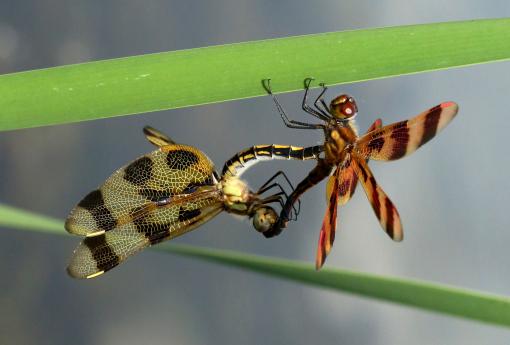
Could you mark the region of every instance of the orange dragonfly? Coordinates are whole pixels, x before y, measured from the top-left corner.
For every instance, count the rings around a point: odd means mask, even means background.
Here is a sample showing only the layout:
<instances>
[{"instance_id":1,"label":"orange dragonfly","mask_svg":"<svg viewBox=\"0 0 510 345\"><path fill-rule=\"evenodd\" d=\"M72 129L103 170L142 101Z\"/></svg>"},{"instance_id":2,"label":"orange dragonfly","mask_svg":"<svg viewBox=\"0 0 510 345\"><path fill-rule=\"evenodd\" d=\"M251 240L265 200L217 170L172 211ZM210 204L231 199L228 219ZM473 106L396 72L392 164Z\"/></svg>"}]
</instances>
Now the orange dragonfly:
<instances>
[{"instance_id":1,"label":"orange dragonfly","mask_svg":"<svg viewBox=\"0 0 510 345\"><path fill-rule=\"evenodd\" d=\"M438 134L458 113L458 105L453 102L444 102L423 112L412 118L382 127L382 121L378 118L364 135L358 136L355 120L358 110L355 100L351 96L343 94L333 99L328 106L323 98L328 87L321 83L322 90L311 106L307 98L312 78L308 78L304 80L305 87L302 108L305 112L319 119L322 123L314 124L290 120L279 102L272 92L269 78L263 81L264 89L270 94L285 125L290 128L303 129L322 129L325 135L324 148L324 157L318 159L317 165L298 185L286 202L277 225L263 235L270 237L278 235L286 225L292 206L304 192L329 176L326 191L328 203L320 232L315 268L320 269L331 250L336 231L337 208L347 203L352 196L359 180L384 231L395 241L402 241L403 231L398 211L390 199L376 181L367 163L369 159L385 161L396 160L411 154Z\"/></svg>"}]
</instances>

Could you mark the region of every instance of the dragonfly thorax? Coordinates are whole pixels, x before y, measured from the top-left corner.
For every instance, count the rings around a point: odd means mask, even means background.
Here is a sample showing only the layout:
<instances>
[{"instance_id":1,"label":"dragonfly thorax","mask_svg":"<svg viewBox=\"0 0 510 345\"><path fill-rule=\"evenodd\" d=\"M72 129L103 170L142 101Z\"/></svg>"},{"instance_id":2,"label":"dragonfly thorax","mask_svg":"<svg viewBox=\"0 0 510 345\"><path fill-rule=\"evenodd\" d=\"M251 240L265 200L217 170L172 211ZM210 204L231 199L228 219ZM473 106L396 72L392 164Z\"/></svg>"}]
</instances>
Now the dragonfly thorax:
<instances>
[{"instance_id":1,"label":"dragonfly thorax","mask_svg":"<svg viewBox=\"0 0 510 345\"><path fill-rule=\"evenodd\" d=\"M355 143L358 137L357 133L354 126L347 125L349 126L335 126L334 128L330 129L326 136L326 140L324 146L325 156L325 160L332 165L336 165L344 161L349 148Z\"/></svg>"},{"instance_id":2,"label":"dragonfly thorax","mask_svg":"<svg viewBox=\"0 0 510 345\"><path fill-rule=\"evenodd\" d=\"M224 200L224 204L227 211L235 213L240 212L246 212L250 206L250 205L253 200L253 194L246 183L240 179L236 177L229 177L223 179L221 183L221 188Z\"/></svg>"}]
</instances>

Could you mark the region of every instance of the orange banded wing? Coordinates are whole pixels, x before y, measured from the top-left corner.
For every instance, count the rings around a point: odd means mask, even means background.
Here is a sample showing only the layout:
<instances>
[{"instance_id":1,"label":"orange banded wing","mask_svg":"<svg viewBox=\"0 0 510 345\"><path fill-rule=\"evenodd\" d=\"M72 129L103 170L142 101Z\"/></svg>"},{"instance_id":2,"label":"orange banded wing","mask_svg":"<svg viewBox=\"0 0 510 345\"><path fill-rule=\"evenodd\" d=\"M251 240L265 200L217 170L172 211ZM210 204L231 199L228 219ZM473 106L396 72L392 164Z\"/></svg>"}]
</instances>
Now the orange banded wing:
<instances>
[{"instance_id":1,"label":"orange banded wing","mask_svg":"<svg viewBox=\"0 0 510 345\"><path fill-rule=\"evenodd\" d=\"M113 173L102 186L86 195L71 212L65 224L66 231L79 235L93 236L113 230L122 225L129 222L132 217L142 209L152 209L154 204L177 195L192 193L199 186L214 186L216 181L213 163L209 159L204 153L194 147L183 145L167 145L141 157ZM197 209L205 205L198 204Z\"/></svg>"},{"instance_id":2,"label":"orange banded wing","mask_svg":"<svg viewBox=\"0 0 510 345\"><path fill-rule=\"evenodd\" d=\"M412 153L429 141L437 134L454 118L458 111L458 105L453 102L445 102L422 113L411 119L402 121L388 125L380 129L362 136L355 144L355 150L362 158L377 160L396 160Z\"/></svg>"},{"instance_id":3,"label":"orange banded wing","mask_svg":"<svg viewBox=\"0 0 510 345\"><path fill-rule=\"evenodd\" d=\"M358 179L355 173L349 158L345 163L343 168L338 168L341 172L337 182L338 188L338 202L339 206L345 205L351 198L355 191L358 181Z\"/></svg>"},{"instance_id":4,"label":"orange banded wing","mask_svg":"<svg viewBox=\"0 0 510 345\"><path fill-rule=\"evenodd\" d=\"M340 177L339 182L339 206L345 205L351 198L355 191L358 182L358 178L353 169L352 165L350 161L350 155L346 160L343 165L345 168L341 169ZM377 118L367 131L367 133L371 132L382 127L382 120Z\"/></svg>"},{"instance_id":5,"label":"orange banded wing","mask_svg":"<svg viewBox=\"0 0 510 345\"><path fill-rule=\"evenodd\" d=\"M392 202L377 183L372 173L364 159L356 155L353 155L352 160L353 167L364 189L368 199L382 227L391 238L396 241L401 241L403 238L403 231L398 211Z\"/></svg>"},{"instance_id":6,"label":"orange banded wing","mask_svg":"<svg viewBox=\"0 0 510 345\"><path fill-rule=\"evenodd\" d=\"M377 129L383 128L382 127L382 119L378 118L372 124L367 130L366 133L369 133Z\"/></svg>"},{"instance_id":7,"label":"orange banded wing","mask_svg":"<svg viewBox=\"0 0 510 345\"><path fill-rule=\"evenodd\" d=\"M319 270L323 265L327 256L331 250L335 237L337 220L339 188L339 179L341 175L341 169L338 167L334 174L328 180L327 188L328 202L320 232L316 258L316 269Z\"/></svg>"},{"instance_id":8,"label":"orange banded wing","mask_svg":"<svg viewBox=\"0 0 510 345\"><path fill-rule=\"evenodd\" d=\"M161 208L140 217L133 222L121 225L112 230L97 236L87 237L81 242L75 250L67 270L70 275L75 278L91 278L96 277L112 269L124 261L130 256L149 246L178 236L194 229L209 220L222 211L222 203L217 202L200 209L195 209L190 205L181 206L177 209ZM172 215L173 219L168 215L169 211Z\"/></svg>"}]
</instances>

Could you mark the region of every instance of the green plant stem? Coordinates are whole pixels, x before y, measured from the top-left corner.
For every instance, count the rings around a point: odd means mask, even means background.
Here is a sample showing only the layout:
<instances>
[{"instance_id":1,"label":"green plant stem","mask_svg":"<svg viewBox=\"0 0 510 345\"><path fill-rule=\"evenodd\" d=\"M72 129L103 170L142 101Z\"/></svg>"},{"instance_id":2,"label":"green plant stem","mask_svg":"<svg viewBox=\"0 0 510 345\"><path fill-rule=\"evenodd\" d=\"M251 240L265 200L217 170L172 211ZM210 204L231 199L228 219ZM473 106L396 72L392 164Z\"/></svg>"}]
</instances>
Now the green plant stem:
<instances>
[{"instance_id":1,"label":"green plant stem","mask_svg":"<svg viewBox=\"0 0 510 345\"><path fill-rule=\"evenodd\" d=\"M421 281L381 276L345 270L324 268L320 272L316 272L313 265L299 262L251 255L232 251L218 250L181 245L174 245L162 244L152 248L157 250L219 263L306 284L359 295L415 307L427 310L504 326L510 327L510 298L480 292ZM61 221L38 215L11 207L0 205L0 225L22 229L62 235L66 234Z\"/></svg>"},{"instance_id":2,"label":"green plant stem","mask_svg":"<svg viewBox=\"0 0 510 345\"><path fill-rule=\"evenodd\" d=\"M4 75L0 77L0 130L6 130L66 123L239 99L264 95L260 80L271 77L275 92L286 92L302 89L304 78L312 76L328 85L339 84L510 59L510 18L406 26L327 33L208 47L86 63Z\"/></svg>"}]
</instances>

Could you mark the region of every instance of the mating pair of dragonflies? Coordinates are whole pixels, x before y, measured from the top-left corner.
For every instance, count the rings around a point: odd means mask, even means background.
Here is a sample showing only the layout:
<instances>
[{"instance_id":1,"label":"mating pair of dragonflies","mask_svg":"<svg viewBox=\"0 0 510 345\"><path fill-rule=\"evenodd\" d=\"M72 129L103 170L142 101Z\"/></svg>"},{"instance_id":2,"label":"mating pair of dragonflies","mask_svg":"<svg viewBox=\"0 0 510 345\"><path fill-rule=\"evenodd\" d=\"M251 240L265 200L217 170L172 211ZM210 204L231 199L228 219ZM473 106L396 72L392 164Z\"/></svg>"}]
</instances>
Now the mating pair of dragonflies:
<instances>
[{"instance_id":1,"label":"mating pair of dragonflies","mask_svg":"<svg viewBox=\"0 0 510 345\"><path fill-rule=\"evenodd\" d=\"M254 228L266 237L278 236L291 220L296 220L300 207L299 198L307 190L327 178L327 207L320 231L315 268L321 268L334 242L338 207L346 204L352 196L359 180L383 229L395 242L403 239L402 225L396 207L378 184L367 164L369 159L387 161L398 159L410 154L429 141L455 117L459 107L453 102L444 102L410 119L391 124L383 127L381 119L376 120L363 136L359 136L355 123L358 110L354 99L346 94L333 99L328 106L323 97L327 89L322 83L322 90L313 102L309 104L308 95L312 79L308 78L304 82L305 88L301 109L318 120L316 124L290 120L271 90L270 80L263 80L263 87L272 97L280 116L287 127L299 129L322 129L325 135L324 144L304 148L288 145L258 145L239 152L226 162L220 176L215 170L213 162L201 151L195 147L176 143L166 135L150 127L144 127L145 137L158 148L116 171L97 189L86 195L71 212L64 226L68 232L86 237L74 251L68 271L71 276L78 278L94 278L115 267L137 252L147 247L179 236L198 227L223 211L252 218ZM239 177L250 167L261 160L316 160L317 164L295 189L283 172L279 171L255 192ZM281 176L293 190L289 195L277 180ZM271 205L279 205L282 211L278 214Z\"/></svg>"}]
</instances>

